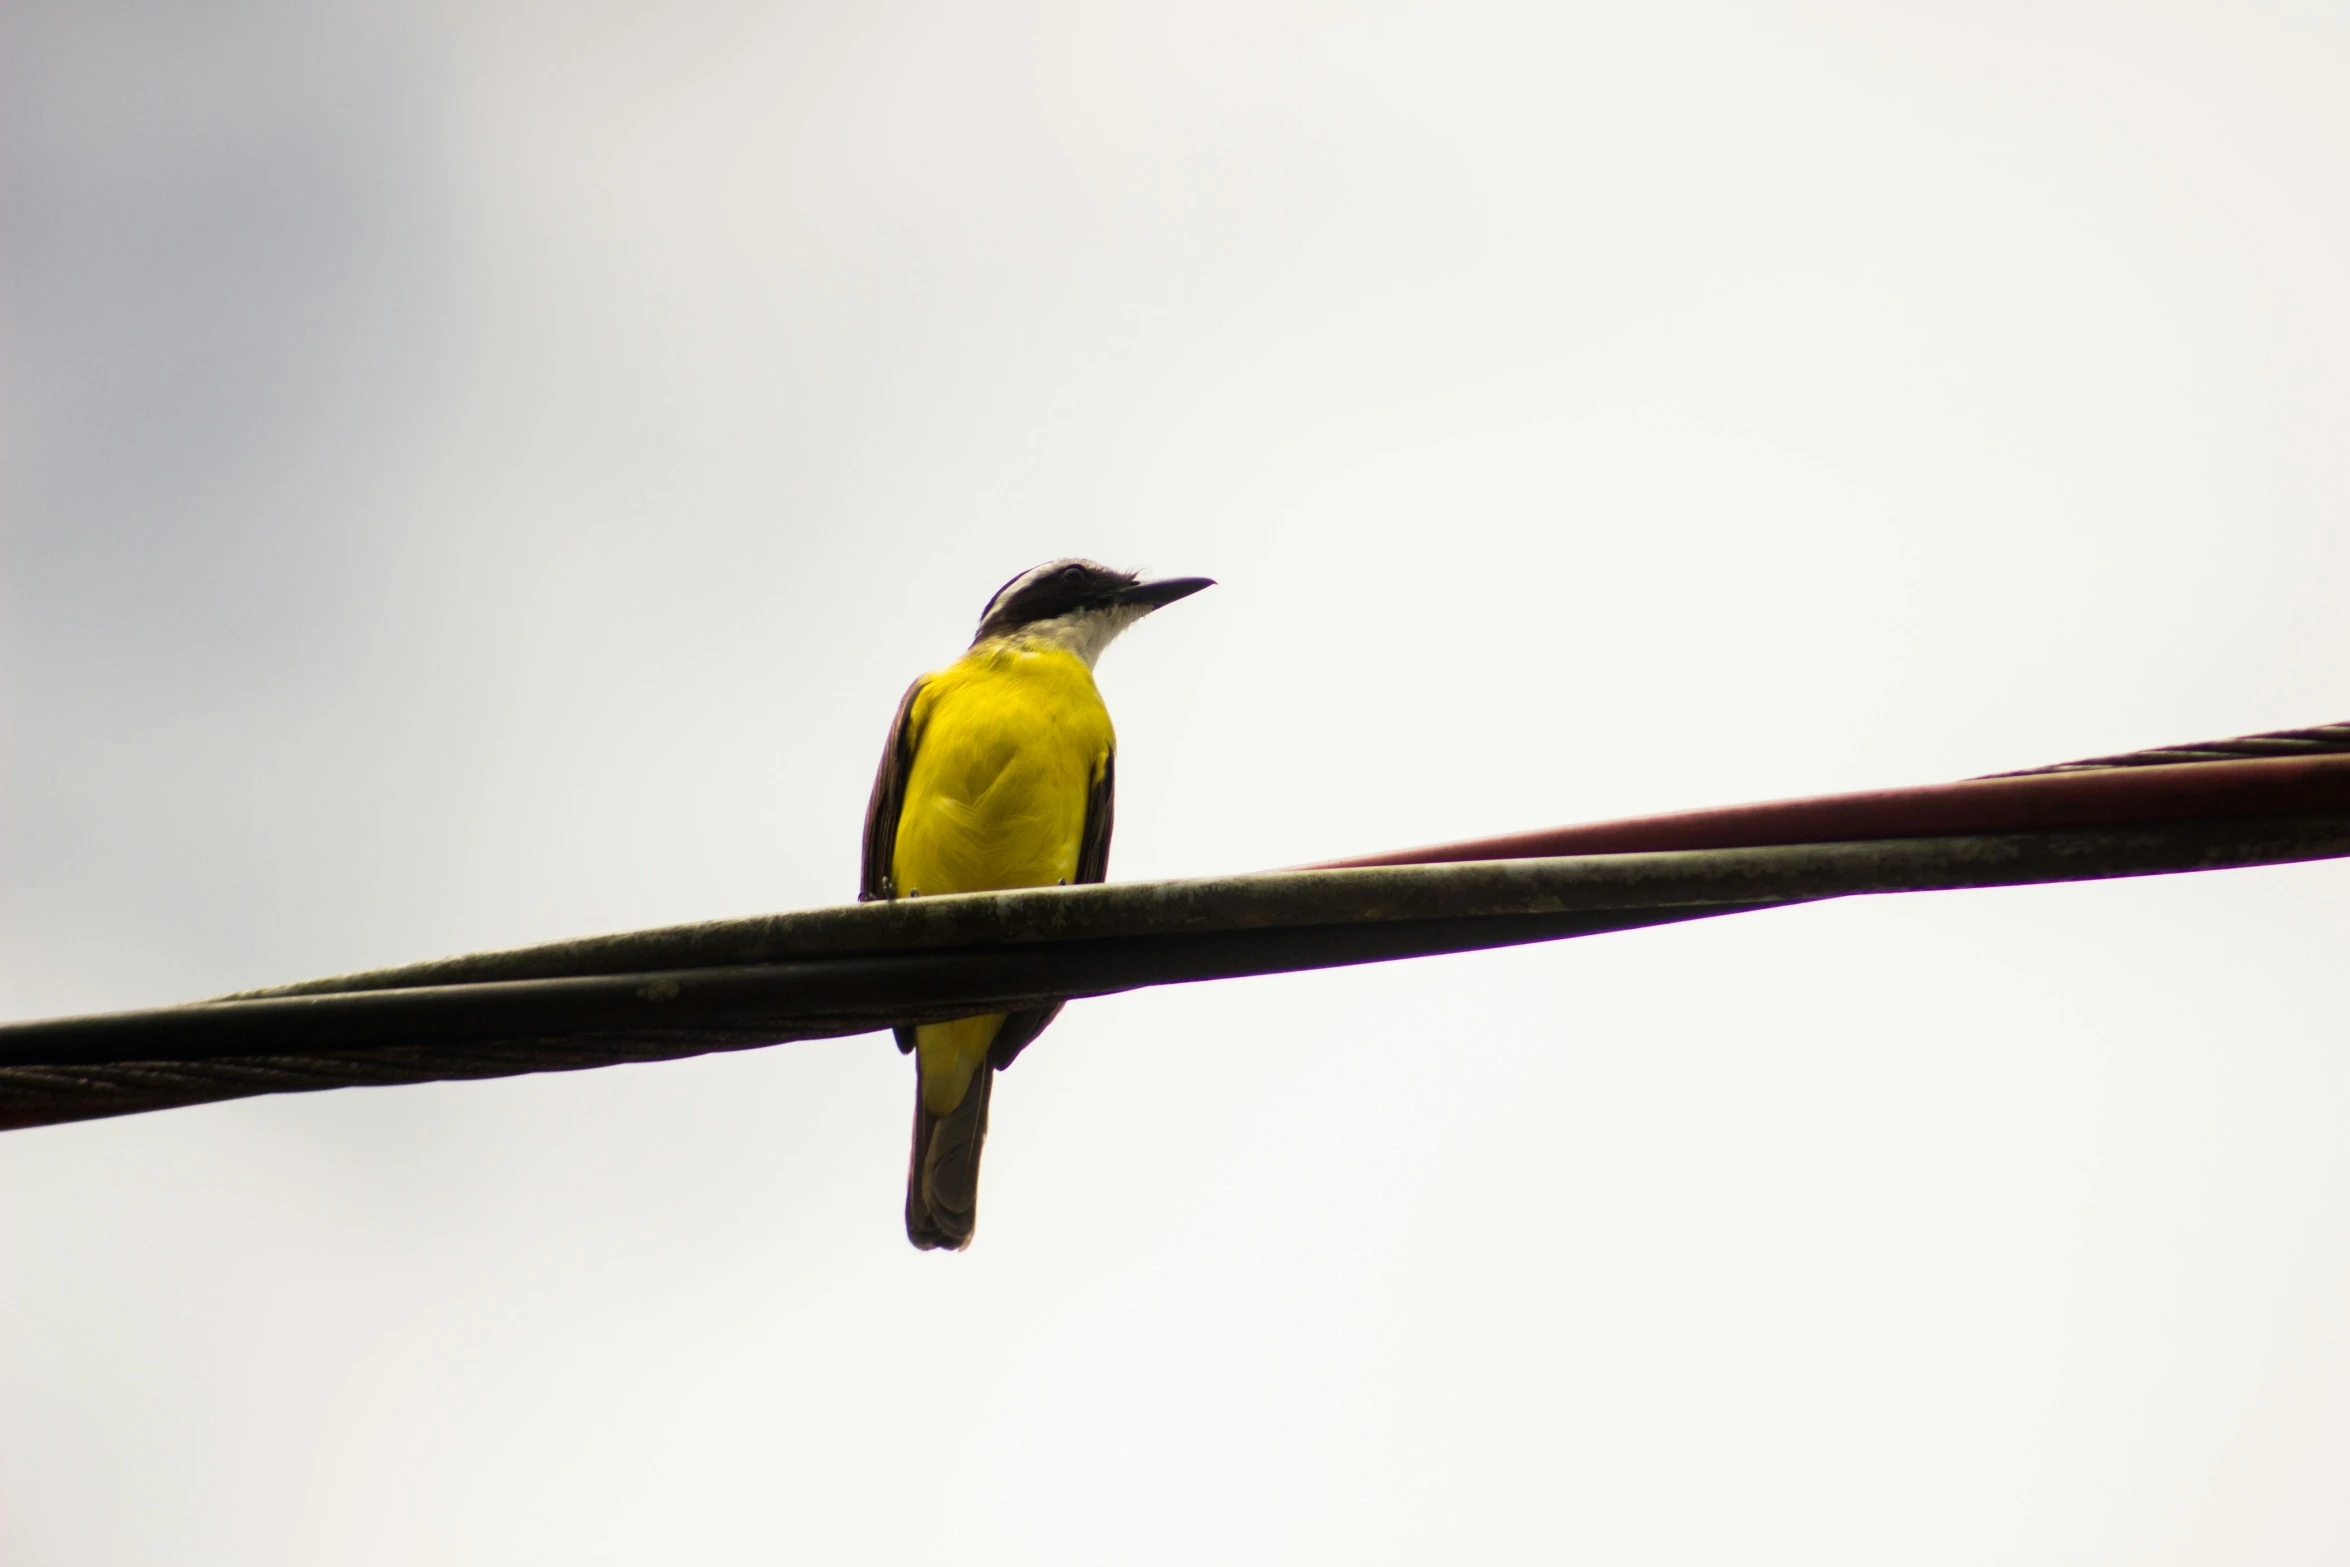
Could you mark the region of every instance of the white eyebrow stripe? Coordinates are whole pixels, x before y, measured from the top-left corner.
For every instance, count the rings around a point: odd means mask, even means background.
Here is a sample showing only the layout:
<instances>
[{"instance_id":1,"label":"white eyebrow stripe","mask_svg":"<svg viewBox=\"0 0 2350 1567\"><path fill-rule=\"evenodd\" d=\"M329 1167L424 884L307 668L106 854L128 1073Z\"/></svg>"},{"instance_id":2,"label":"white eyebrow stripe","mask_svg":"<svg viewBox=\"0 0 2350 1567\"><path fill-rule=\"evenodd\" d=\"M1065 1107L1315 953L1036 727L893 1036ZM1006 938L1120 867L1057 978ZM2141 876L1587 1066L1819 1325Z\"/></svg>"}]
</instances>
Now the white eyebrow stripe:
<instances>
[{"instance_id":1,"label":"white eyebrow stripe","mask_svg":"<svg viewBox=\"0 0 2350 1567\"><path fill-rule=\"evenodd\" d=\"M989 600L980 618L982 624L1002 605L1018 593L1056 569L1062 563L1055 561L1034 567L1014 578Z\"/></svg>"}]
</instances>

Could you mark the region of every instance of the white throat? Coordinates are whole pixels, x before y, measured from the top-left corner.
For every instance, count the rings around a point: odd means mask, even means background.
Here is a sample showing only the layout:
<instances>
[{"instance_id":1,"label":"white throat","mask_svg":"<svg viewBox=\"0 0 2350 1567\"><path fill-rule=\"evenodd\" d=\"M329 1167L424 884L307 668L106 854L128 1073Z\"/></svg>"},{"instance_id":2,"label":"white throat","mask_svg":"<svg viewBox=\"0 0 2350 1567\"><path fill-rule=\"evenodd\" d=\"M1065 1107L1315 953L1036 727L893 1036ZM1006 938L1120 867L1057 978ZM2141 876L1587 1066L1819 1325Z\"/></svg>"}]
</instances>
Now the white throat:
<instances>
[{"instance_id":1,"label":"white throat","mask_svg":"<svg viewBox=\"0 0 2350 1567\"><path fill-rule=\"evenodd\" d=\"M1119 604L1081 610L1047 620L1032 622L1008 634L1007 640L1041 641L1076 655L1091 669L1112 640L1156 606Z\"/></svg>"}]
</instances>

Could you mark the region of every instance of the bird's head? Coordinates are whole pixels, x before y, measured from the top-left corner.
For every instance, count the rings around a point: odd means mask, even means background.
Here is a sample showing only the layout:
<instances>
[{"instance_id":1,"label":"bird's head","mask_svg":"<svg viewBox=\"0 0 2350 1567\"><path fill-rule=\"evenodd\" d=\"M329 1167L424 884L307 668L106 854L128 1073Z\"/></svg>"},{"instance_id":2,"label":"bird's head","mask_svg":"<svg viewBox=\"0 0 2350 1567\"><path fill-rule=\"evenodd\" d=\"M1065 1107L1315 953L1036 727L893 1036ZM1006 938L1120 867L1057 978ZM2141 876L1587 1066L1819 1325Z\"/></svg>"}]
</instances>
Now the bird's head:
<instances>
[{"instance_id":1,"label":"bird's head","mask_svg":"<svg viewBox=\"0 0 2350 1567\"><path fill-rule=\"evenodd\" d=\"M1143 580L1138 573L1118 571L1085 559L1071 558L1044 563L1015 577L995 593L984 610L973 645L1014 636L1050 642L1078 655L1090 666L1121 631L1152 611L1214 584L1210 578L1188 577Z\"/></svg>"}]
</instances>

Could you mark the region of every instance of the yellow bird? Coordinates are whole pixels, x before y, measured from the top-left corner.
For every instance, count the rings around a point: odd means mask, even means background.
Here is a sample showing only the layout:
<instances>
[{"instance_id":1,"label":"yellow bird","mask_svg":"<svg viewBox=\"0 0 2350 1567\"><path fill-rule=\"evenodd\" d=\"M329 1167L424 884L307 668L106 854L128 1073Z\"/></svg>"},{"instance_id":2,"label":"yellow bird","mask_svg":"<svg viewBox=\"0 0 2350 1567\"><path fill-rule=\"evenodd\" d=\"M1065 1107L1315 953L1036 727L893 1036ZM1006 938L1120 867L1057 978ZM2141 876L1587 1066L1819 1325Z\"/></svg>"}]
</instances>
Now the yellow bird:
<instances>
[{"instance_id":1,"label":"yellow bird","mask_svg":"<svg viewBox=\"0 0 2350 1567\"><path fill-rule=\"evenodd\" d=\"M1123 630L1152 611L1213 584L1199 577L1150 581L1079 558L1042 564L1012 579L988 601L971 648L952 665L914 681L897 709L866 813L861 900L1098 882L1105 876L1113 817L1115 734L1091 673L1100 654ZM899 1048L916 1055L918 1084L906 1206L906 1232L917 1249L964 1249L974 1232L978 1172L993 1077L1048 1025L1061 1006L1054 1004L896 1029Z\"/></svg>"}]
</instances>

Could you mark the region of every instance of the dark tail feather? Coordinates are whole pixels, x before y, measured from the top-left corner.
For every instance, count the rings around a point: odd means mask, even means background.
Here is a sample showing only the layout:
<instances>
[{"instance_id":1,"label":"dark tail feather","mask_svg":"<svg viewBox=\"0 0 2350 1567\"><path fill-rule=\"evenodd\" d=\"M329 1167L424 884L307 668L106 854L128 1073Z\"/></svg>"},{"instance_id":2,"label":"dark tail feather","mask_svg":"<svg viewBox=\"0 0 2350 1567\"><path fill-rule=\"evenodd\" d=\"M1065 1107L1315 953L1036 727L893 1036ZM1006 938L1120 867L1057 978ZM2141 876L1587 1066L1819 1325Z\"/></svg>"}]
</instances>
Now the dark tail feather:
<instances>
[{"instance_id":1,"label":"dark tail feather","mask_svg":"<svg viewBox=\"0 0 2350 1567\"><path fill-rule=\"evenodd\" d=\"M905 1215L908 1238L917 1249L965 1249L973 1236L980 1161L995 1069L983 1062L975 1069L961 1105L945 1116L932 1115L924 1106L918 1083Z\"/></svg>"}]
</instances>

